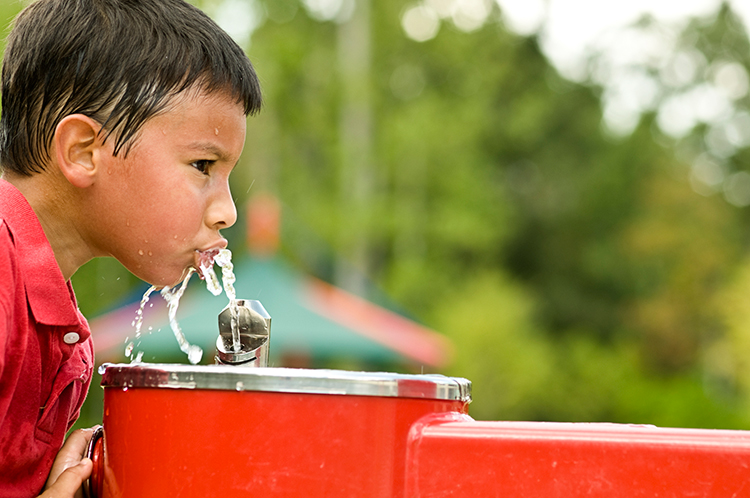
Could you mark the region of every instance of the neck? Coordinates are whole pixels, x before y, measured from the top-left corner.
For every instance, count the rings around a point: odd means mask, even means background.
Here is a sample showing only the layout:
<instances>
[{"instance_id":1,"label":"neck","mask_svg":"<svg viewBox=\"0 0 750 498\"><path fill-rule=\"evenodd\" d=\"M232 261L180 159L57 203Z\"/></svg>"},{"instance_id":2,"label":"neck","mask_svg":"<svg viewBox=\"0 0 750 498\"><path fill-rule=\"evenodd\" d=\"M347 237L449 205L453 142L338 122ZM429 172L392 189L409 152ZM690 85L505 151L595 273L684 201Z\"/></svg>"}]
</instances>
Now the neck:
<instances>
[{"instance_id":1,"label":"neck","mask_svg":"<svg viewBox=\"0 0 750 498\"><path fill-rule=\"evenodd\" d=\"M24 196L37 216L47 239L51 246L58 265L66 281L85 263L94 257L78 228L77 217L77 212L74 208L76 201L76 194L73 187L67 182L62 174L54 168L49 168L49 171L29 176L3 172L2 178L15 186Z\"/></svg>"}]
</instances>

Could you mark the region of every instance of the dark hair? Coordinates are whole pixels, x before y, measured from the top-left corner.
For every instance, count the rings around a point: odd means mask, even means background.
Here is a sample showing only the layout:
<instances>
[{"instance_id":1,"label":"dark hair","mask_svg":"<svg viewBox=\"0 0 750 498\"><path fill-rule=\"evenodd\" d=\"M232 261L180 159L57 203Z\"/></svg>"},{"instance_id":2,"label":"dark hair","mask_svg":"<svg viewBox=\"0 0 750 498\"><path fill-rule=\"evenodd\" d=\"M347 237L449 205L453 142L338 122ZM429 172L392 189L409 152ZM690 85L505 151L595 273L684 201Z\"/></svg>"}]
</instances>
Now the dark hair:
<instances>
[{"instance_id":1,"label":"dark hair","mask_svg":"<svg viewBox=\"0 0 750 498\"><path fill-rule=\"evenodd\" d=\"M102 124L106 139L115 137L115 155L124 148L125 155L144 123L165 109L176 95L195 86L206 92L226 91L242 104L246 115L256 113L261 107L260 85L252 65L240 47L204 13L181 0L38 0L19 14L7 41L2 70L2 114L0 118L0 164L4 169L26 175L41 172L50 158L50 149L57 124L67 115L81 113Z\"/></svg>"}]
</instances>

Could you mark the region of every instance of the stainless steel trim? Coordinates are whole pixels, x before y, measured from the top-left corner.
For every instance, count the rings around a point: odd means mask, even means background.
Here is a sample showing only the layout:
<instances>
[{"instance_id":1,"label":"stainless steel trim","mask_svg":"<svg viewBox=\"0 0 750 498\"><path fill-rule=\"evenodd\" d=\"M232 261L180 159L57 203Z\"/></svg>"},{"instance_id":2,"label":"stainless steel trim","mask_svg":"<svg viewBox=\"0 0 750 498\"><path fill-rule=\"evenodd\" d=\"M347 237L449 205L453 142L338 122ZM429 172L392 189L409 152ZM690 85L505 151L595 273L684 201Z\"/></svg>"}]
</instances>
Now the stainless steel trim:
<instances>
[{"instance_id":1,"label":"stainless steel trim","mask_svg":"<svg viewBox=\"0 0 750 498\"><path fill-rule=\"evenodd\" d=\"M266 367L268 363L268 357L270 338L271 317L259 301L240 299L229 303L218 316L219 334L216 343L217 354L216 359L216 364L242 365L257 367ZM240 349L235 351L232 325L233 319L232 314L234 309L235 314L235 326L239 335Z\"/></svg>"},{"instance_id":2,"label":"stainless steel trim","mask_svg":"<svg viewBox=\"0 0 750 498\"><path fill-rule=\"evenodd\" d=\"M466 379L433 374L414 375L377 372L358 372L337 370L248 367L216 365L152 364L135 363L131 364L103 364L98 371L102 376L101 386L106 387L130 388L135 387L188 389L204 389L350 395L454 400L471 402L471 382Z\"/></svg>"},{"instance_id":3,"label":"stainless steel trim","mask_svg":"<svg viewBox=\"0 0 750 498\"><path fill-rule=\"evenodd\" d=\"M84 456L94 461L94 450L98 440L103 437L103 428L100 424L93 427L94 431L88 445ZM91 485L91 476L90 476L84 480L82 484L82 490L84 498L99 498L96 494L92 492Z\"/></svg>"}]
</instances>

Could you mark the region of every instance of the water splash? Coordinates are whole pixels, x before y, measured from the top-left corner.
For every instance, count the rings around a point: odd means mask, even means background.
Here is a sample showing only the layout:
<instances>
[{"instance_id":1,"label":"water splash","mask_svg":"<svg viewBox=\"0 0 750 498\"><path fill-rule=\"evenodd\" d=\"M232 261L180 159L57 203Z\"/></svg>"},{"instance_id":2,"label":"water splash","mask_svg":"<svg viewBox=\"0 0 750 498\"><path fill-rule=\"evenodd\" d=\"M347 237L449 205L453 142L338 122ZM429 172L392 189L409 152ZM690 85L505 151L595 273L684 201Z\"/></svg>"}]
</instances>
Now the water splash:
<instances>
[{"instance_id":1,"label":"water splash","mask_svg":"<svg viewBox=\"0 0 750 498\"><path fill-rule=\"evenodd\" d=\"M213 268L214 261L213 257L207 260L201 261L200 269L201 275L206 282L207 289L215 296L218 296L221 292L222 289L219 283L218 278Z\"/></svg>"},{"instance_id":2,"label":"water splash","mask_svg":"<svg viewBox=\"0 0 750 498\"><path fill-rule=\"evenodd\" d=\"M239 309L236 299L236 291L234 285L236 277L233 271L232 254L230 250L226 249L221 249L216 252L211 251L201 255L200 271L206 281L207 288L213 295L218 296L221 292L216 274L213 268L214 263L222 269L222 283L224 291L229 300L230 316L230 323L233 342L232 346L234 351L240 351L241 347L239 327Z\"/></svg>"},{"instance_id":3,"label":"water splash","mask_svg":"<svg viewBox=\"0 0 750 498\"><path fill-rule=\"evenodd\" d=\"M136 317L131 324L135 327L135 339L138 339L141 335L141 331L143 320L143 312L146 304L149 300L151 293L156 290L156 287L152 285L144 294L140 302L139 308L136 312ZM125 356L129 358L133 363L133 356L134 342L130 341L127 345L125 351ZM143 353L139 353L141 358ZM135 361L139 361L137 358Z\"/></svg>"},{"instance_id":4,"label":"water splash","mask_svg":"<svg viewBox=\"0 0 750 498\"><path fill-rule=\"evenodd\" d=\"M236 279L233 270L233 265L231 259L232 253L227 249L221 249L215 259L215 263L221 267L222 271L222 282L225 293L229 299L230 317L230 323L232 334L233 343L232 345L235 352L241 351L241 346L239 326L239 309L236 299L236 292L234 286Z\"/></svg>"},{"instance_id":5,"label":"water splash","mask_svg":"<svg viewBox=\"0 0 750 498\"><path fill-rule=\"evenodd\" d=\"M207 288L215 297L222 293L222 287L230 302L231 323L233 338L233 349L238 352L241 348L239 329L239 309L236 302L236 292L234 286L236 280L231 259L232 255L231 251L227 249L215 249L215 250L199 252L199 274L206 282ZM169 323L181 350L188 355L188 360L193 364L199 363L204 352L198 345L192 345L188 342L177 321L176 315L180 300L195 269L191 268L178 288L163 287L160 293L167 303ZM149 300L150 294L157 289L152 285L146 292L142 298L134 320L131 324L135 327L135 341L141 336L144 309ZM125 355L133 362L140 362L144 356L141 350L134 359L134 350L139 343L126 339ZM222 269L221 285L214 269L214 263ZM154 327L148 327L150 332Z\"/></svg>"},{"instance_id":6,"label":"water splash","mask_svg":"<svg viewBox=\"0 0 750 498\"><path fill-rule=\"evenodd\" d=\"M180 299L184 293L190 279L195 270L191 268L179 288L164 287L161 291L162 297L167 301L169 322L173 332L181 350L188 355L188 359L192 365L200 362L203 352L199 346L190 344L185 337L176 319L176 315Z\"/></svg>"},{"instance_id":7,"label":"water splash","mask_svg":"<svg viewBox=\"0 0 750 498\"><path fill-rule=\"evenodd\" d=\"M231 260L232 254L230 250L226 249L222 249L214 259L215 263L221 267L222 271L222 282L225 293L230 300L236 300L236 292L234 286L236 279L233 270L233 265Z\"/></svg>"}]
</instances>

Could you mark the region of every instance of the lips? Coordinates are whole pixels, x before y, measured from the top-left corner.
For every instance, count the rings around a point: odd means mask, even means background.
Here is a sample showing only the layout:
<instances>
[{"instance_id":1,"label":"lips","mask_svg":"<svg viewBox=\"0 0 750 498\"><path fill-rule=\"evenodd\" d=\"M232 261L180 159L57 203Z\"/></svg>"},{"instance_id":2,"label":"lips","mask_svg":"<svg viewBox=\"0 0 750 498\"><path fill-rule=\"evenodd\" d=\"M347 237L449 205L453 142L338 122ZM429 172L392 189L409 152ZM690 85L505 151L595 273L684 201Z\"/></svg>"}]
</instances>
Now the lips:
<instances>
[{"instance_id":1,"label":"lips","mask_svg":"<svg viewBox=\"0 0 750 498\"><path fill-rule=\"evenodd\" d=\"M198 251L196 257L199 268L201 266L209 267L214 265L214 258L219 254L220 249L216 248L217 249L213 249L205 251Z\"/></svg>"},{"instance_id":2,"label":"lips","mask_svg":"<svg viewBox=\"0 0 750 498\"><path fill-rule=\"evenodd\" d=\"M201 251L197 250L195 251L194 262L194 266L202 280L204 278L202 273L201 268L212 268L214 264L214 259L219 253L222 247L217 247Z\"/></svg>"}]
</instances>

